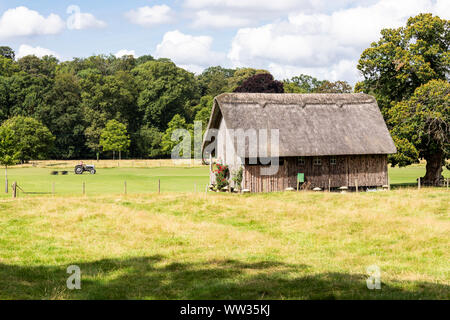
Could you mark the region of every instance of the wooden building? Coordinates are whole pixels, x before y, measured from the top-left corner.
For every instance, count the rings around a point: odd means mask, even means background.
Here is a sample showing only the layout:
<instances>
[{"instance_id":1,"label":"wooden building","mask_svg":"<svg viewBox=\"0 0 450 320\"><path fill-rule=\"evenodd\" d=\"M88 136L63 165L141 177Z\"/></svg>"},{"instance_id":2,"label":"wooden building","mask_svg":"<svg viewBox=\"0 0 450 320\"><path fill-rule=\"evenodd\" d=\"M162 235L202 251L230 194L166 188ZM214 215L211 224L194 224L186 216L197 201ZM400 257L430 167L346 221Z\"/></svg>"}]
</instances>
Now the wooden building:
<instances>
[{"instance_id":1,"label":"wooden building","mask_svg":"<svg viewBox=\"0 0 450 320\"><path fill-rule=\"evenodd\" d=\"M344 187L376 187L388 184L387 155L397 152L375 99L371 96L364 94L274 94L226 93L215 98L211 117L208 126L208 134L203 142L204 158L208 158L208 152L216 161L229 165L231 173L243 167L243 180L242 187L253 192L265 192L282 191L288 188L296 188L299 174L303 175L305 182L312 187L319 187L324 189ZM258 157L261 157L261 150L266 142L270 158L279 157L279 169L273 174L267 175L262 173L262 168L268 168L267 162L255 160L250 137L255 136L255 131L257 136ZM265 129L270 137L263 139L257 134ZM279 131L276 144L271 138L273 130ZM211 173L211 183L214 183L214 174Z\"/></svg>"}]
</instances>

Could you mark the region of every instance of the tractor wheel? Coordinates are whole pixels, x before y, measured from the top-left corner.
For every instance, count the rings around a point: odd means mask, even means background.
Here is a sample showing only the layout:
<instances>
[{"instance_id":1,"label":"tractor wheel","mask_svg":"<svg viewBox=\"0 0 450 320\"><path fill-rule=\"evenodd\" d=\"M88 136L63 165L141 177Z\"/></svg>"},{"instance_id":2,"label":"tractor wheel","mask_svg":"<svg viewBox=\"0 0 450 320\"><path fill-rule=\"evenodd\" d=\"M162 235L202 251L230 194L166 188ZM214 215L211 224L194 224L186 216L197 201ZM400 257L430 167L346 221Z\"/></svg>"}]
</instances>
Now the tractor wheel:
<instances>
[{"instance_id":1,"label":"tractor wheel","mask_svg":"<svg viewBox=\"0 0 450 320\"><path fill-rule=\"evenodd\" d=\"M83 174L83 168L81 167L76 167L75 170L75 174L79 175Z\"/></svg>"},{"instance_id":2,"label":"tractor wheel","mask_svg":"<svg viewBox=\"0 0 450 320\"><path fill-rule=\"evenodd\" d=\"M96 174L96 170L95 169L91 169L90 172L90 174L95 175Z\"/></svg>"}]
</instances>

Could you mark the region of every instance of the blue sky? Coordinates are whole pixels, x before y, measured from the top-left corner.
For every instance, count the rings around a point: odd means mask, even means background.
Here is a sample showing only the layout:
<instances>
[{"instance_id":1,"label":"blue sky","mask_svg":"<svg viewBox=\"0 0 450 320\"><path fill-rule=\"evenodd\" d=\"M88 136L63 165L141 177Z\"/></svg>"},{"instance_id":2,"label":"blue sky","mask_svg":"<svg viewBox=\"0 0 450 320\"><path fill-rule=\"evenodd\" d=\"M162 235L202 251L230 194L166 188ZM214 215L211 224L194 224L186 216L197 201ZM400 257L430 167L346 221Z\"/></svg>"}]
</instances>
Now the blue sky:
<instances>
[{"instance_id":1,"label":"blue sky","mask_svg":"<svg viewBox=\"0 0 450 320\"><path fill-rule=\"evenodd\" d=\"M219 65L230 67L252 67L269 69L279 80L303 73L330 80L346 80L353 84L359 79L356 64L362 50L378 39L381 28L403 26L408 17L423 12L430 12L446 19L450 18L450 0L333 0L220 0L124 1L102 0L81 1L19 0L0 0L0 44L11 46L19 57L28 54L44 55L52 54L63 60L95 54L118 54L131 53L137 56L148 54L158 57L167 57L188 70L198 73L208 66Z\"/></svg>"}]
</instances>

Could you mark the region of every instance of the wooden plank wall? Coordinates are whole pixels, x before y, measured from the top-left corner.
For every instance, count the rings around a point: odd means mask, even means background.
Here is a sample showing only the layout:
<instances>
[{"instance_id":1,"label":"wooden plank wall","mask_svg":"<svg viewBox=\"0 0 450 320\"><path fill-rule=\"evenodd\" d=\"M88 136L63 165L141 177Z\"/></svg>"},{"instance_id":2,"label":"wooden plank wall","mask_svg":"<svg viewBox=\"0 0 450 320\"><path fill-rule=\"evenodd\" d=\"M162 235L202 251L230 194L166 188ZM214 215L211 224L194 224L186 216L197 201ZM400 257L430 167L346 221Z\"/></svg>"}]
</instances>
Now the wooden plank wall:
<instances>
[{"instance_id":1,"label":"wooden plank wall","mask_svg":"<svg viewBox=\"0 0 450 320\"><path fill-rule=\"evenodd\" d=\"M359 187L369 187L382 186L388 184L387 165L387 155L363 155L356 156L319 157L322 161L322 165L314 165L314 157L305 157L305 165L299 165L298 158L285 158L283 164L276 175L270 176L263 176L259 174L262 166L254 165L245 165L244 171L243 187L253 192L267 192L282 191L289 187L296 188L298 173L304 173L306 181L311 183L311 187L320 187L327 190L331 179L331 188L338 188L342 186L355 187L356 179ZM336 158L336 165L331 165L331 158Z\"/></svg>"}]
</instances>

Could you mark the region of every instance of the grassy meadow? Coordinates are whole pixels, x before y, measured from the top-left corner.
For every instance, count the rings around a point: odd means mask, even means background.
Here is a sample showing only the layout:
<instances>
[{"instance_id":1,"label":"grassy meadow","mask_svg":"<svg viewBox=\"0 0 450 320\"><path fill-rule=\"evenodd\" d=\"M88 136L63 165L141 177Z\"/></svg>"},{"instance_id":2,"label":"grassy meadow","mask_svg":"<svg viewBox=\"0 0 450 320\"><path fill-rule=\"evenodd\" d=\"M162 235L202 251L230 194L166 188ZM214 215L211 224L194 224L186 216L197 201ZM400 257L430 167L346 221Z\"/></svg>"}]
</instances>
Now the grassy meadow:
<instances>
[{"instance_id":1,"label":"grassy meadow","mask_svg":"<svg viewBox=\"0 0 450 320\"><path fill-rule=\"evenodd\" d=\"M14 168L10 170L10 181L16 180L26 190L47 191L55 181L56 195L22 195L16 200L3 196L0 203L0 299L450 299L450 253L449 191L444 188L395 188L390 192L348 194L307 192L240 195L193 192L194 184L203 185L208 182L208 169L203 167L171 167L158 166L101 169L96 176L50 176L52 166L42 165L29 168ZM416 166L403 169L390 169L391 183L403 186L414 182L423 173L424 167ZM71 265L79 265L82 273L81 290L72 291L66 288L67 268ZM381 268L382 290L370 290L366 288L367 268L373 264ZM81 197L81 181L87 181L87 197ZM162 181L162 194L155 193L158 179ZM129 193L123 196L123 180L127 180Z\"/></svg>"}]
</instances>

